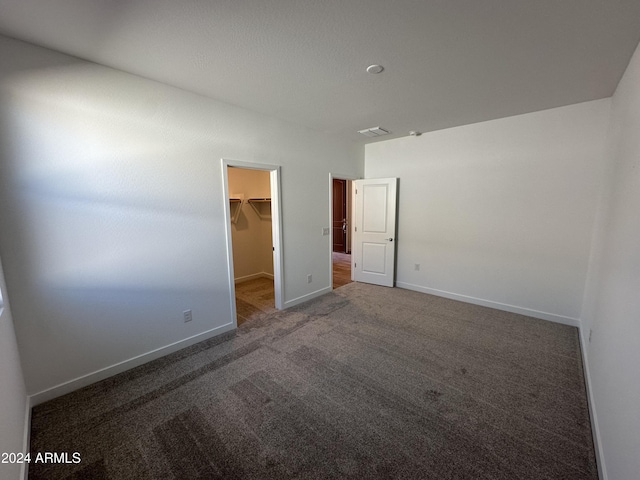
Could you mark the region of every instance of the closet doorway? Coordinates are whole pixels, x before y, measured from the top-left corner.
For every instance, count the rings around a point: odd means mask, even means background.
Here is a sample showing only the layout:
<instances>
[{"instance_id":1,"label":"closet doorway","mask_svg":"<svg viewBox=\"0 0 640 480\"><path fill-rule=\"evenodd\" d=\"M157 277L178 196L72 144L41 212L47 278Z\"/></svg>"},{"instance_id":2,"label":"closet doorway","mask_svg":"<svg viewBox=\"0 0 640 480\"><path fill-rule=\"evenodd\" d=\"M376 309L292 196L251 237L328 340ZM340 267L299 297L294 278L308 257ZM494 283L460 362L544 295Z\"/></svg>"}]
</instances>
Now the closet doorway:
<instances>
[{"instance_id":1,"label":"closet doorway","mask_svg":"<svg viewBox=\"0 0 640 480\"><path fill-rule=\"evenodd\" d=\"M223 170L229 276L229 283L231 295L231 313L237 327L247 321L259 321L282 306L280 238L281 234L279 192L279 167L275 166L223 160Z\"/></svg>"},{"instance_id":2,"label":"closet doorway","mask_svg":"<svg viewBox=\"0 0 640 480\"><path fill-rule=\"evenodd\" d=\"M351 248L353 204L352 179L339 175L330 175L331 191L330 199L331 199L330 213L331 219L331 258L332 288L337 288L353 281Z\"/></svg>"}]
</instances>

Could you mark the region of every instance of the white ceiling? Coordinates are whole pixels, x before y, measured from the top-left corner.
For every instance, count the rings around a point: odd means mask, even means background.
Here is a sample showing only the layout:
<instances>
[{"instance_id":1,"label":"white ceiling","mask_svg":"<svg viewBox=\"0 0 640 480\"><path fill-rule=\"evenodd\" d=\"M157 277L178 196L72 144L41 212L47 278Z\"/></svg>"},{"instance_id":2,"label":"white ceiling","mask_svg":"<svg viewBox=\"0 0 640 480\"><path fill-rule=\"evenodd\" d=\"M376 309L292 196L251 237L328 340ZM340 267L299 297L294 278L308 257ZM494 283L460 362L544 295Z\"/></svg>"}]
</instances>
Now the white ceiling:
<instances>
[{"instance_id":1,"label":"white ceiling","mask_svg":"<svg viewBox=\"0 0 640 480\"><path fill-rule=\"evenodd\" d=\"M394 132L392 136L406 136L410 130L429 131L611 96L640 38L640 0L171 0L0 0L0 33L80 57L359 142L372 142L355 131L379 125ZM377 76L365 73L367 65L381 63L386 70Z\"/></svg>"}]
</instances>

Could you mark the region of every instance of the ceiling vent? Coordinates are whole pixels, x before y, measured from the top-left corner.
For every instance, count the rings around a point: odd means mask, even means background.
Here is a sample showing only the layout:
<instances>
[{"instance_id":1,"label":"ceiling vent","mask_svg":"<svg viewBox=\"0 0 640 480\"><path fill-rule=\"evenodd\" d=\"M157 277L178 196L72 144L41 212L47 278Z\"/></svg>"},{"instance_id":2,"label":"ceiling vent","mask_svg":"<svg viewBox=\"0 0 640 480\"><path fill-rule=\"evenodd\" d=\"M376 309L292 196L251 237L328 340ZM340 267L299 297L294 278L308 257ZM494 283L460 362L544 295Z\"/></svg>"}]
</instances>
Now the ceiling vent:
<instances>
[{"instance_id":1,"label":"ceiling vent","mask_svg":"<svg viewBox=\"0 0 640 480\"><path fill-rule=\"evenodd\" d=\"M361 130L357 132L361 134L368 137L376 137L386 135L390 133L390 132L380 127L372 127L372 128Z\"/></svg>"}]
</instances>

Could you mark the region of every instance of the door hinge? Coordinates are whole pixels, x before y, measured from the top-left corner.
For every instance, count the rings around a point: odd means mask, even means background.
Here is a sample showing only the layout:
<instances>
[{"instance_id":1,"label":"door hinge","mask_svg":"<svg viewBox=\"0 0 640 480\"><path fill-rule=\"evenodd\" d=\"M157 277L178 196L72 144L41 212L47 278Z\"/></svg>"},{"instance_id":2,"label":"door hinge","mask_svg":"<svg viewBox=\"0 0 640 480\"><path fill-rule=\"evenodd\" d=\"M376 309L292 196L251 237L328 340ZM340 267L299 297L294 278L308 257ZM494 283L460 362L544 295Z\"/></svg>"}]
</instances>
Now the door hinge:
<instances>
[{"instance_id":1,"label":"door hinge","mask_svg":"<svg viewBox=\"0 0 640 480\"><path fill-rule=\"evenodd\" d=\"M356 196L358 194L358 190L356 188L355 192Z\"/></svg>"},{"instance_id":2,"label":"door hinge","mask_svg":"<svg viewBox=\"0 0 640 480\"><path fill-rule=\"evenodd\" d=\"M357 232L357 226L355 226L354 229L355 232Z\"/></svg>"}]
</instances>

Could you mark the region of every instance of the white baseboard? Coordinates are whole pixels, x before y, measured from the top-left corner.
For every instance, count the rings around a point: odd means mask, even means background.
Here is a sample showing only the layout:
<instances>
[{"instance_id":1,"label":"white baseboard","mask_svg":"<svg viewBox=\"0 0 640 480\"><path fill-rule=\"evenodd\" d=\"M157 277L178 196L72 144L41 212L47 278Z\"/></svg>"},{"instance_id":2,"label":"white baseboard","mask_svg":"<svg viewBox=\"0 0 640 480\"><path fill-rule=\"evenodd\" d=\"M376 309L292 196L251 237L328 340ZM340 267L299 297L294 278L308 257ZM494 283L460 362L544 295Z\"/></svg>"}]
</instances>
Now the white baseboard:
<instances>
[{"instance_id":1,"label":"white baseboard","mask_svg":"<svg viewBox=\"0 0 640 480\"><path fill-rule=\"evenodd\" d=\"M397 287L420 292L478 305L488 307L541 319L572 326L579 327L581 323L579 319L536 310L473 297L421 286L403 282L396 282Z\"/></svg>"},{"instance_id":2,"label":"white baseboard","mask_svg":"<svg viewBox=\"0 0 640 480\"><path fill-rule=\"evenodd\" d=\"M137 356L132 358L63 383L40 392L30 395L31 407L84 387L96 382L133 368L210 338L235 329L234 323L228 323L193 336Z\"/></svg>"},{"instance_id":3,"label":"white baseboard","mask_svg":"<svg viewBox=\"0 0 640 480\"><path fill-rule=\"evenodd\" d=\"M284 309L289 308L305 302L313 299L328 293L332 291L332 287L328 286L321 289L302 296L296 298L285 302L284 305Z\"/></svg>"},{"instance_id":4,"label":"white baseboard","mask_svg":"<svg viewBox=\"0 0 640 480\"><path fill-rule=\"evenodd\" d=\"M266 272L261 272L257 273L240 277L233 279L236 284L245 282L253 280L260 278L267 278L272 280L274 279L274 275Z\"/></svg>"},{"instance_id":5,"label":"white baseboard","mask_svg":"<svg viewBox=\"0 0 640 480\"><path fill-rule=\"evenodd\" d=\"M596 410L595 401L591 385L591 382L587 350L587 342L584 337L582 332L580 329L579 336L582 355L584 376L585 380L591 424L595 452L599 478L601 480L608 480L602 447Z\"/></svg>"}]
</instances>

